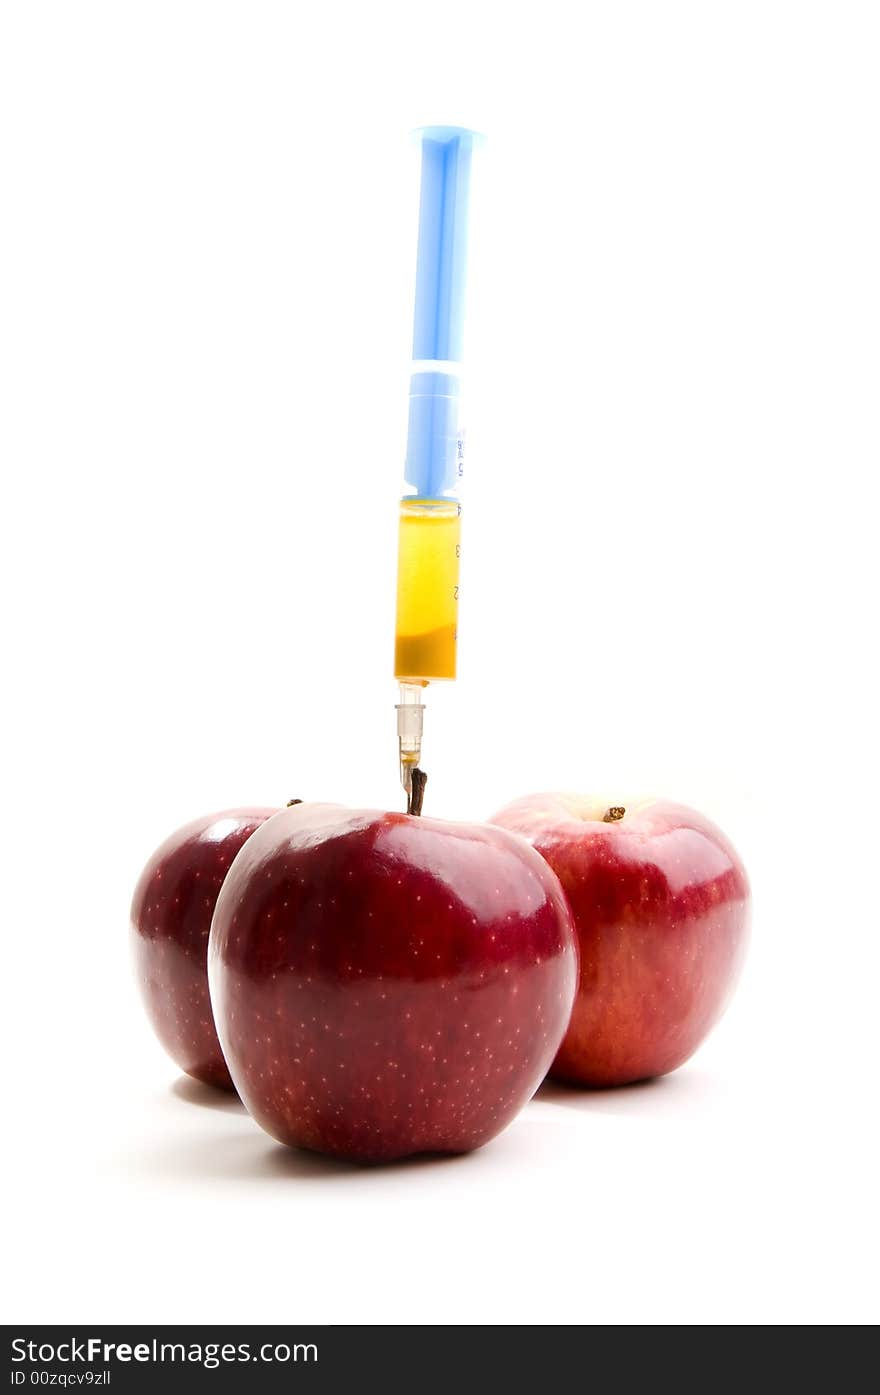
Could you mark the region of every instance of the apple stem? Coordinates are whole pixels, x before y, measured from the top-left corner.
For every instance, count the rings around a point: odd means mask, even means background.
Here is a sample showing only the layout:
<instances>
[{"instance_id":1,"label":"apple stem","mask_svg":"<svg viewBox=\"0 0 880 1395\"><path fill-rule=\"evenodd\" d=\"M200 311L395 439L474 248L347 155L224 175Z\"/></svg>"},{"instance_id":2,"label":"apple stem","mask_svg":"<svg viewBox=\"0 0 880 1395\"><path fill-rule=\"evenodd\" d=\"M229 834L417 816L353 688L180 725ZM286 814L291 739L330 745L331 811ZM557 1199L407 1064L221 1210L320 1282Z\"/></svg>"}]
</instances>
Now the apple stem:
<instances>
[{"instance_id":1,"label":"apple stem","mask_svg":"<svg viewBox=\"0 0 880 1395\"><path fill-rule=\"evenodd\" d=\"M411 791L409 799L407 812L414 816L421 816L422 808L427 777L426 773L416 766L411 772Z\"/></svg>"},{"instance_id":2,"label":"apple stem","mask_svg":"<svg viewBox=\"0 0 880 1395\"><path fill-rule=\"evenodd\" d=\"M286 807L292 807L300 804L303 802L301 799L295 798L287 801Z\"/></svg>"},{"instance_id":3,"label":"apple stem","mask_svg":"<svg viewBox=\"0 0 880 1395\"><path fill-rule=\"evenodd\" d=\"M609 823L616 822L622 819L625 813L625 808L621 806L612 806L606 812L603 817L603 821Z\"/></svg>"}]
</instances>

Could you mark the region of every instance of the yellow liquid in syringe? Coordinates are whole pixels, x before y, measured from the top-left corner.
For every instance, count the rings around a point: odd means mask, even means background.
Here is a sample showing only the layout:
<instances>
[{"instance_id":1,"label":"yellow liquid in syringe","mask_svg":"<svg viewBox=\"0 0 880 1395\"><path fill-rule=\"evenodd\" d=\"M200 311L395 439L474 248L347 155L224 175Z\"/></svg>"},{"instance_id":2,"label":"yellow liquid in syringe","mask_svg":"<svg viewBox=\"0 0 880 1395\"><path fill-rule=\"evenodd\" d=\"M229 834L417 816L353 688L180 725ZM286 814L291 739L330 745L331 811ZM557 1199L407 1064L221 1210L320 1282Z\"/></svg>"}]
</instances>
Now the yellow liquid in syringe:
<instances>
[{"instance_id":1,"label":"yellow liquid in syringe","mask_svg":"<svg viewBox=\"0 0 880 1395\"><path fill-rule=\"evenodd\" d=\"M455 678L460 548L460 506L453 500L431 500L410 498L402 500L400 510L395 663L395 677L401 681L426 681Z\"/></svg>"}]
</instances>

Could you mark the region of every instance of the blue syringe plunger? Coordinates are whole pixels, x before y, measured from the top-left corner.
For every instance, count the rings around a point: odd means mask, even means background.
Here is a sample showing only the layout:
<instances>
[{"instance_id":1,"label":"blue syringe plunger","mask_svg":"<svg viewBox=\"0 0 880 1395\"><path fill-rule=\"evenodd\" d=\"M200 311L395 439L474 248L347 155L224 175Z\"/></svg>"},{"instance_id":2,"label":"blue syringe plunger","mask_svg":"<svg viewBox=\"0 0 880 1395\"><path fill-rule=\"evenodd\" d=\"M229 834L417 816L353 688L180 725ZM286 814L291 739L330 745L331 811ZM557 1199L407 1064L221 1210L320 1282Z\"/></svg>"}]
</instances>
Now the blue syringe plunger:
<instances>
[{"instance_id":1,"label":"blue syringe plunger","mask_svg":"<svg viewBox=\"0 0 880 1395\"><path fill-rule=\"evenodd\" d=\"M467 230L471 161L475 136L472 131L451 127L428 127L419 132L421 147L421 181L413 349L413 360L461 361L462 353L464 300L467 254Z\"/></svg>"},{"instance_id":2,"label":"blue syringe plunger","mask_svg":"<svg viewBox=\"0 0 880 1395\"><path fill-rule=\"evenodd\" d=\"M414 368L411 387L406 472L406 480L420 498L438 498L455 487L458 466L460 425L458 367L462 360L471 161L477 134L463 127L426 127L418 133L421 150L421 183L413 345Z\"/></svg>"}]
</instances>

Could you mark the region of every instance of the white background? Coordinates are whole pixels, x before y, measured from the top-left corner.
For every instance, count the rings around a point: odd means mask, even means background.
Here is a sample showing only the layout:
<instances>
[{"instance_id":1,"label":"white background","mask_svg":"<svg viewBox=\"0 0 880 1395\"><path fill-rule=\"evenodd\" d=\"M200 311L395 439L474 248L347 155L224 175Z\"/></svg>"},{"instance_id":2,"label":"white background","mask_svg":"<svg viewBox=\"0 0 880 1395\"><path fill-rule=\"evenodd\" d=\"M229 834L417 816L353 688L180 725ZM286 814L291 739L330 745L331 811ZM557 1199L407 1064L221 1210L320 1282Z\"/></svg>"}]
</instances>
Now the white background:
<instances>
[{"instance_id":1,"label":"white background","mask_svg":"<svg viewBox=\"0 0 880 1395\"><path fill-rule=\"evenodd\" d=\"M856 1322L876 1319L878 871L875 651L880 283L878 9L853 3L314 4L5 3L0 32L4 705L3 1003L7 1321ZM536 787L663 792L706 809L737 841L754 879L753 953L737 1001L709 1044L674 1077L639 1089L578 1097L545 1089L499 1141L466 1159L360 1172L278 1148L235 1106L185 1083L152 1039L131 981L126 933L129 893L148 852L175 826L208 809L301 796L398 808L391 666L396 508L402 473L415 217L408 129L446 119L488 131L475 234L459 683L430 695L425 756L432 814L473 819Z\"/></svg>"}]
</instances>

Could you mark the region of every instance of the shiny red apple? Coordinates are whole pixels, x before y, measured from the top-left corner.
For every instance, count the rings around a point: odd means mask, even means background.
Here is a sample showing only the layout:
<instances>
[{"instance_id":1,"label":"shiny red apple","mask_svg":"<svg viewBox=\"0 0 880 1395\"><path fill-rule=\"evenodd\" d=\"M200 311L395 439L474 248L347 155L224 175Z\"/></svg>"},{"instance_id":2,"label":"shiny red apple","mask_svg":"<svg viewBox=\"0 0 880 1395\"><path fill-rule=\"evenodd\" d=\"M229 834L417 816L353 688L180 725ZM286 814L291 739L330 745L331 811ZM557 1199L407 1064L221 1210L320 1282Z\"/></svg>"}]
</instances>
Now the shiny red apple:
<instances>
[{"instance_id":1,"label":"shiny red apple","mask_svg":"<svg viewBox=\"0 0 880 1395\"><path fill-rule=\"evenodd\" d=\"M722 1014L740 971L748 935L751 895L742 862L728 839L714 824L693 809L661 800L614 806L564 794L544 794L522 798L495 815L491 822L527 837L558 875L574 916L580 951L579 985L571 1021L550 1074L568 1082L591 1086L621 1085L670 1072L690 1057Z\"/></svg>"},{"instance_id":2,"label":"shiny red apple","mask_svg":"<svg viewBox=\"0 0 880 1395\"><path fill-rule=\"evenodd\" d=\"M209 974L215 1020L234 1084L255 1120L280 1142L360 1161L382 1161L420 1153L457 1153L475 1148L498 1134L530 1098L550 1066L570 1016L576 981L576 948L571 917L558 881L542 858L523 840L497 828L313 803L286 810L254 833L233 862L218 899L210 937Z\"/></svg>"},{"instance_id":3,"label":"shiny red apple","mask_svg":"<svg viewBox=\"0 0 880 1395\"><path fill-rule=\"evenodd\" d=\"M233 1089L214 1026L207 984L207 948L210 925L218 893L231 862L253 831L278 810L263 808L240 808L204 816L175 831L155 852L143 870L134 893L131 910L131 934L137 978L149 1018L162 1045L175 1062L188 1074L210 1085Z\"/></svg>"}]
</instances>

